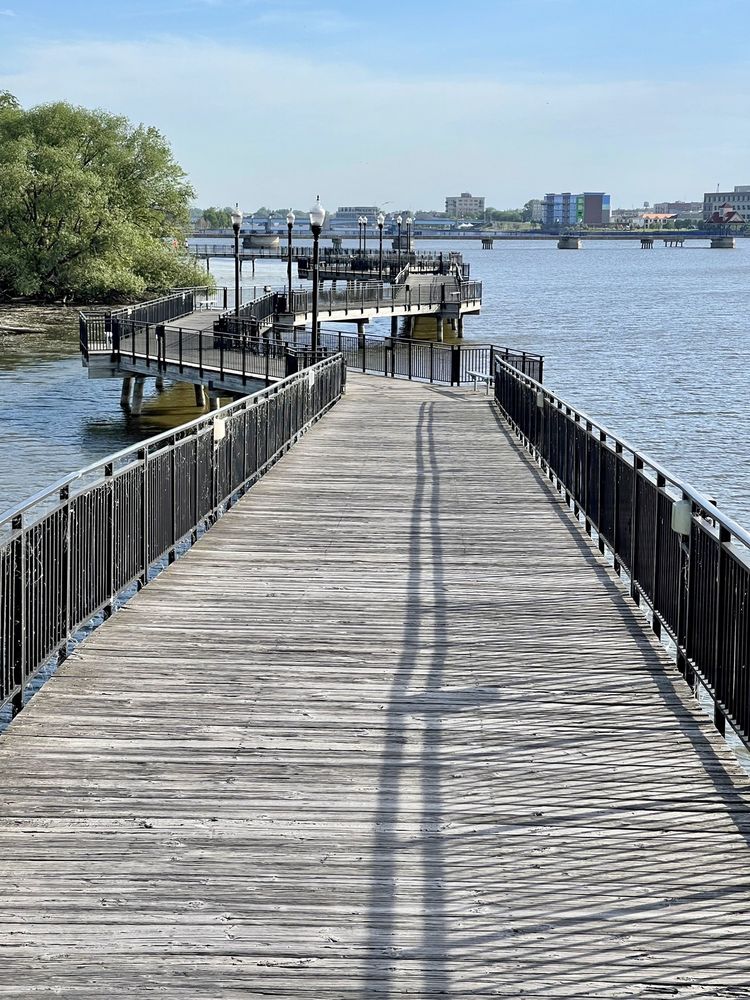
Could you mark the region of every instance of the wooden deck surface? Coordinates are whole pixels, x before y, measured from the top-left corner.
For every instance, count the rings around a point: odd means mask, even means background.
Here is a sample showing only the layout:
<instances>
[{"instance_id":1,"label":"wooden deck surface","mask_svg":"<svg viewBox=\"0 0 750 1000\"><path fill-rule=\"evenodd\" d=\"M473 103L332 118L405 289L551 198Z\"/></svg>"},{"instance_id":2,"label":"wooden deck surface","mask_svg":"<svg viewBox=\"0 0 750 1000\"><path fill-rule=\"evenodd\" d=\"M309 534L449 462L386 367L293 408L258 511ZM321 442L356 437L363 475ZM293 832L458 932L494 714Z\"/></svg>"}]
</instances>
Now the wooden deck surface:
<instances>
[{"instance_id":1,"label":"wooden deck surface","mask_svg":"<svg viewBox=\"0 0 750 1000\"><path fill-rule=\"evenodd\" d=\"M353 376L346 398L194 548L95 634L30 703L0 740L0 865L0 996L86 998L303 998L309 1000L460 997L721 998L750 996L750 827L746 778L565 508L504 431L484 394Z\"/></svg>"}]
</instances>

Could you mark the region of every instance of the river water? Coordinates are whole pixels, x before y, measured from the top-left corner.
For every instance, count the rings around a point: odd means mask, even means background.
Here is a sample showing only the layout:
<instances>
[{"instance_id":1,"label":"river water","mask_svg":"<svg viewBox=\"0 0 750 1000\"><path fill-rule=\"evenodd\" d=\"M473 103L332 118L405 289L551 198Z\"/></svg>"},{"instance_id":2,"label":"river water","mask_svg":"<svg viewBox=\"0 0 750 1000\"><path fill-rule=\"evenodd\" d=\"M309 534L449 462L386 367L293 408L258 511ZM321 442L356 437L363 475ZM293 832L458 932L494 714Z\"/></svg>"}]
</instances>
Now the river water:
<instances>
[{"instance_id":1,"label":"river water","mask_svg":"<svg viewBox=\"0 0 750 1000\"><path fill-rule=\"evenodd\" d=\"M466 318L465 339L520 348L545 354L545 380L551 388L712 497L742 523L750 526L750 371L750 339L746 322L750 253L750 241L739 241L736 251L719 251L700 245L642 251L638 242L586 242L581 252L557 251L554 241L497 243L492 251L481 250L481 243L420 243L429 250L460 249L472 267L472 277L485 281L482 316ZM191 388L174 385L158 396L153 388L142 418L125 417L118 408L120 382L88 380L80 362L74 316L50 335L0 337L0 512L59 477L153 433L197 416ZM248 282L278 286L285 282L284 263L258 262L254 279L245 268ZM232 261L212 262L219 284L232 284Z\"/></svg>"}]
</instances>

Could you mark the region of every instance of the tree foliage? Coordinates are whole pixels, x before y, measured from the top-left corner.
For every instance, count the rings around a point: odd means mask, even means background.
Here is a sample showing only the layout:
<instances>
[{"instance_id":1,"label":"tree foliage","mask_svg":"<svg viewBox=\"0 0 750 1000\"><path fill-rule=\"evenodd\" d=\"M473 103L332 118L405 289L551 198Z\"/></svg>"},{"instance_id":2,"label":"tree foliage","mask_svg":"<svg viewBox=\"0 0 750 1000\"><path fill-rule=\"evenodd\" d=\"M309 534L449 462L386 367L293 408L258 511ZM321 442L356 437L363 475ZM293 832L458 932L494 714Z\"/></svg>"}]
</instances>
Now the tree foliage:
<instances>
[{"instance_id":1,"label":"tree foliage","mask_svg":"<svg viewBox=\"0 0 750 1000\"><path fill-rule=\"evenodd\" d=\"M215 230L222 229L231 230L231 220L230 216L233 209L229 207L222 208L213 206L202 210L196 224L198 228Z\"/></svg>"},{"instance_id":2,"label":"tree foliage","mask_svg":"<svg viewBox=\"0 0 750 1000\"><path fill-rule=\"evenodd\" d=\"M161 291L170 287L206 283L206 275L190 259L184 250L192 189L162 135L154 128L133 125L122 117L56 102L24 110L12 96L4 91L0 95L0 295L86 301L142 296L146 291Z\"/></svg>"}]
</instances>

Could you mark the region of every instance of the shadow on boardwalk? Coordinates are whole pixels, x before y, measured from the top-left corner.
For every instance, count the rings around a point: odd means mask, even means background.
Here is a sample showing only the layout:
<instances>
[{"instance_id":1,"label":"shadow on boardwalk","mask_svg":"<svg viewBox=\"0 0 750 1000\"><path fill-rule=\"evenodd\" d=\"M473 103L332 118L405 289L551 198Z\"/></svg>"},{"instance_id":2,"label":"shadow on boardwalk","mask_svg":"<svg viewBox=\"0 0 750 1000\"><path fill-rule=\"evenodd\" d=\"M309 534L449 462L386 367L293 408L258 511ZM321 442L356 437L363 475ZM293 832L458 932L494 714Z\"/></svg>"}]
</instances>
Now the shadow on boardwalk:
<instances>
[{"instance_id":1,"label":"shadow on boardwalk","mask_svg":"<svg viewBox=\"0 0 750 1000\"><path fill-rule=\"evenodd\" d=\"M407 596L401 655L393 677L385 723L386 730L375 819L373 864L368 912L368 952L379 959L365 971L363 998L371 998L374 992L387 996L392 978L382 960L404 956L397 943L396 906L399 859L400 780L406 768L412 766L405 756L405 717L423 712L422 747L417 766L421 769L422 892L421 901L422 942L418 952L426 968L429 964L429 982L423 983L424 993L448 993L449 944L445 910L445 863L441 829L441 717L443 709L439 699L430 700L429 694L441 689L449 639L445 590L443 548L440 523L441 486L434 427L434 403L421 403L415 434L416 483L411 510L408 545L409 557ZM414 695L416 662L427 655L424 696Z\"/></svg>"}]
</instances>

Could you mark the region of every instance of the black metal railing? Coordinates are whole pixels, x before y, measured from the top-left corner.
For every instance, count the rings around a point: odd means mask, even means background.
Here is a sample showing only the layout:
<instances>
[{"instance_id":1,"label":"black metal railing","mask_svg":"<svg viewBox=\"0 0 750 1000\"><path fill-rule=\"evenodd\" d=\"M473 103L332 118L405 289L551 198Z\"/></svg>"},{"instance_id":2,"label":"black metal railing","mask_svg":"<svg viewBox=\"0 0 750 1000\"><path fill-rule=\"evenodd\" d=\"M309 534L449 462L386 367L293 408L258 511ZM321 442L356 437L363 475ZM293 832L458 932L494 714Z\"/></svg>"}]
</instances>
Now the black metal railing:
<instances>
[{"instance_id":1,"label":"black metal railing","mask_svg":"<svg viewBox=\"0 0 750 1000\"><path fill-rule=\"evenodd\" d=\"M282 379L298 369L298 360L290 364L288 346L285 342L257 336L254 321L237 321L232 317L233 328L239 325L240 334L221 330L195 330L174 326L162 326L124 321L120 323L115 350L123 372L133 371L146 374L179 376L185 374L196 376L198 381L210 381L230 387L235 391L253 387L261 378L267 385L273 380Z\"/></svg>"},{"instance_id":2,"label":"black metal railing","mask_svg":"<svg viewBox=\"0 0 750 1000\"><path fill-rule=\"evenodd\" d=\"M480 304L482 296L482 282L470 281L454 284L437 282L429 284L386 284L378 282L364 283L355 288L337 289L320 289L318 306L320 319L338 313L345 314L384 309L391 310L395 307L403 307L410 310L416 310L455 305ZM312 310L312 292L306 289L292 291L292 311L298 316L308 316Z\"/></svg>"},{"instance_id":3,"label":"black metal railing","mask_svg":"<svg viewBox=\"0 0 750 1000\"><path fill-rule=\"evenodd\" d=\"M714 700L716 726L724 733L726 719L750 746L750 533L717 509L715 503L582 412L495 356L494 362L495 398L502 411L584 522L588 533L597 532L600 549L611 551L616 569L629 575L632 597L649 605L656 634L666 632L675 645L678 668L693 686L697 677Z\"/></svg>"},{"instance_id":4,"label":"black metal railing","mask_svg":"<svg viewBox=\"0 0 750 1000\"><path fill-rule=\"evenodd\" d=\"M113 310L91 312L83 311L79 313L80 348L83 356L87 361L91 352L110 352L116 344L119 325L124 322L147 324L161 324L168 323L201 309L228 309L228 290L224 288L199 288L176 289L168 294L143 302Z\"/></svg>"},{"instance_id":5,"label":"black metal railing","mask_svg":"<svg viewBox=\"0 0 750 1000\"><path fill-rule=\"evenodd\" d=\"M265 390L190 423L137 444L72 475L12 509L0 521L0 705L11 699L18 710L24 686L55 657L63 659L75 634L99 614L109 615L117 599L135 585L147 584L151 567L175 556L177 546L196 539L198 530L210 526L219 514L257 480L291 446L308 425L322 416L341 396L346 371L341 355L326 360Z\"/></svg>"}]
</instances>

